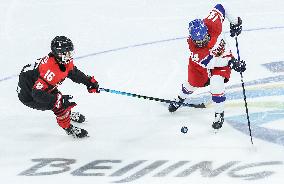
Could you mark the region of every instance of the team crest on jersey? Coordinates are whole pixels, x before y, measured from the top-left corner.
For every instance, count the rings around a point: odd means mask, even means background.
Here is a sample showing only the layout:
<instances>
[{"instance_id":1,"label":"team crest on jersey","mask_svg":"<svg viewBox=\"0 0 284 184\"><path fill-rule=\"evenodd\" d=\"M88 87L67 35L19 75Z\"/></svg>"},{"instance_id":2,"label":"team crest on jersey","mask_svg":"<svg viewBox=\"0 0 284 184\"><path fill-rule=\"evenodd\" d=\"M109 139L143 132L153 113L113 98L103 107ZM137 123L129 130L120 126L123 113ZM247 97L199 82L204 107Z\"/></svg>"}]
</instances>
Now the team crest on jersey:
<instances>
[{"instance_id":1,"label":"team crest on jersey","mask_svg":"<svg viewBox=\"0 0 284 184\"><path fill-rule=\"evenodd\" d=\"M44 85L40 82L38 82L35 87L35 88L39 90L43 89Z\"/></svg>"}]
</instances>

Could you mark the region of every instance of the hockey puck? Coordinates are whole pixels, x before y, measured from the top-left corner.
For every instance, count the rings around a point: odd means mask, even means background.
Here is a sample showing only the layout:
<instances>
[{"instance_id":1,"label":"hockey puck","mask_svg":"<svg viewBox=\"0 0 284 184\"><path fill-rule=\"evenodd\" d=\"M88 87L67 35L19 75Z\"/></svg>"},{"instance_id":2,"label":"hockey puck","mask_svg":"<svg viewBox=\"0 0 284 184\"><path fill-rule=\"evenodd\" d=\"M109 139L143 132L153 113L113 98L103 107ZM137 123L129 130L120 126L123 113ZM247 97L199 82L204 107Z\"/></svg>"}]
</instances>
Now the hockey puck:
<instances>
[{"instance_id":1,"label":"hockey puck","mask_svg":"<svg viewBox=\"0 0 284 184\"><path fill-rule=\"evenodd\" d=\"M188 128L185 126L184 125L181 129L181 132L185 134L188 132Z\"/></svg>"}]
</instances>

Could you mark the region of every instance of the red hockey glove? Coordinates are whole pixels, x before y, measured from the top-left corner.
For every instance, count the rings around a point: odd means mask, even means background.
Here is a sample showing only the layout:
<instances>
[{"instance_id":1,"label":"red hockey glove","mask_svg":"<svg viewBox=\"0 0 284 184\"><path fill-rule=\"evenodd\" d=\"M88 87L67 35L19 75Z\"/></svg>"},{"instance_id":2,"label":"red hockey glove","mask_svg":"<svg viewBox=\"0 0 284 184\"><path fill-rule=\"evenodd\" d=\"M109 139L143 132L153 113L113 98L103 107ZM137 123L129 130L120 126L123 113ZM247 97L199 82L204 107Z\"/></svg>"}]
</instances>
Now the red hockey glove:
<instances>
[{"instance_id":1,"label":"red hockey glove","mask_svg":"<svg viewBox=\"0 0 284 184\"><path fill-rule=\"evenodd\" d=\"M54 105L54 109L70 109L77 105L75 102L69 102L71 101L68 101L74 97L70 95L62 95L60 92L59 94L58 92L56 101Z\"/></svg>"},{"instance_id":2,"label":"red hockey glove","mask_svg":"<svg viewBox=\"0 0 284 184\"><path fill-rule=\"evenodd\" d=\"M94 77L91 77L89 80L89 84L87 84L87 88L89 93L99 93L100 92L99 89L99 85L97 81L96 81Z\"/></svg>"}]
</instances>

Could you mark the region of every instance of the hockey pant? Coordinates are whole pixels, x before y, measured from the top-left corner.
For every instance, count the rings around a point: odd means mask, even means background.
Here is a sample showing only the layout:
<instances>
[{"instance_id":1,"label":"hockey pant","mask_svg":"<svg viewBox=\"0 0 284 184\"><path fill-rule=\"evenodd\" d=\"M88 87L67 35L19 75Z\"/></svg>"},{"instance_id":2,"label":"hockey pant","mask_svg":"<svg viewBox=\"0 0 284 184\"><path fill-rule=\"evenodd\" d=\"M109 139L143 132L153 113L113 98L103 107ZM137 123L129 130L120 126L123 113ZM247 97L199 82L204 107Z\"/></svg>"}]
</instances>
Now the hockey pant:
<instances>
[{"instance_id":1,"label":"hockey pant","mask_svg":"<svg viewBox=\"0 0 284 184\"><path fill-rule=\"evenodd\" d=\"M210 92L212 96L212 100L214 104L216 114L217 113L222 113L224 110L224 104L226 99L225 94L225 88L224 81L224 77L223 77L219 75L213 75L210 79ZM182 84L181 92L180 90L179 96L184 99L189 98L189 96L199 87L195 87L191 86L188 82L186 82Z\"/></svg>"},{"instance_id":2,"label":"hockey pant","mask_svg":"<svg viewBox=\"0 0 284 184\"><path fill-rule=\"evenodd\" d=\"M62 108L58 109L52 109L52 110L56 116L56 119L59 126L63 128L68 128L70 126L70 122L71 108L73 108L73 106L71 106L66 109ZM32 101L28 102L23 102L23 104L29 107L34 109L39 110L45 111L46 110L50 110L49 104L40 103L35 101Z\"/></svg>"}]
</instances>

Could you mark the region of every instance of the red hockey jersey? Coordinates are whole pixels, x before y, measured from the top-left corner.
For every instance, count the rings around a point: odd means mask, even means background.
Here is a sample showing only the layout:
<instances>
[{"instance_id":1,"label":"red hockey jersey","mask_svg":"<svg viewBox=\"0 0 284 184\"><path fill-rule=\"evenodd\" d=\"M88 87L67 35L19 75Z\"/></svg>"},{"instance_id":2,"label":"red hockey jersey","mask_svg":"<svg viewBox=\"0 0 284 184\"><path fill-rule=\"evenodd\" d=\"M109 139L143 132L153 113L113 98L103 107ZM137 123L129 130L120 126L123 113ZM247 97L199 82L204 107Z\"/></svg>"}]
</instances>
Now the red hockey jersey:
<instances>
[{"instance_id":1,"label":"red hockey jersey","mask_svg":"<svg viewBox=\"0 0 284 184\"><path fill-rule=\"evenodd\" d=\"M208 34L210 35L210 39L209 43L205 46L200 48L201 47L197 47L189 37L187 41L189 46L190 54L189 62L194 62L193 66L194 65L198 65L204 68L212 69L215 67L222 67L227 65L228 64L228 60L231 59L232 55L222 35L222 25L225 18L225 10L221 4L217 4L214 8L210 13L207 18L204 19L204 22L208 29Z\"/></svg>"},{"instance_id":2,"label":"red hockey jersey","mask_svg":"<svg viewBox=\"0 0 284 184\"><path fill-rule=\"evenodd\" d=\"M44 90L49 92L51 91L64 81L67 76L68 76L69 72L73 70L74 67L73 60L72 60L67 64L62 65L62 67L57 63L54 57L50 57L46 56L47 57L42 58L40 63L38 67L39 74L39 78L38 79L35 83L33 88L39 90Z\"/></svg>"}]
</instances>

